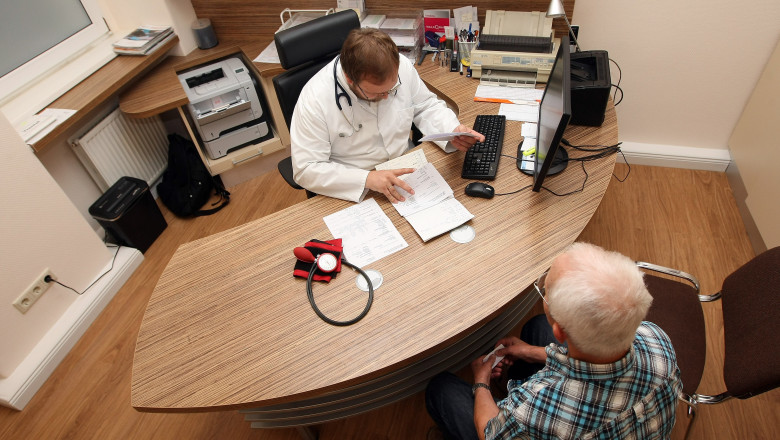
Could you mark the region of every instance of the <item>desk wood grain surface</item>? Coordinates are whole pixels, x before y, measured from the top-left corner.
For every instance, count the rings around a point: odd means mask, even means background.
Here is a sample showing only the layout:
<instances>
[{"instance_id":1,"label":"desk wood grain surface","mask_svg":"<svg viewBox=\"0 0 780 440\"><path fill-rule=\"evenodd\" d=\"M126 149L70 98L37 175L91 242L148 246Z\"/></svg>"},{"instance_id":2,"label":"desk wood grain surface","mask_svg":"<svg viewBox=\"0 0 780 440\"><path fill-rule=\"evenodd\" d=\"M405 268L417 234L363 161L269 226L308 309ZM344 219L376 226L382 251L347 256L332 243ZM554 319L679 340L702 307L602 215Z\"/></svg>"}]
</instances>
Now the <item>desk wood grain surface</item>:
<instances>
[{"instance_id":1,"label":"desk wood grain surface","mask_svg":"<svg viewBox=\"0 0 780 440\"><path fill-rule=\"evenodd\" d=\"M457 343L513 303L562 250L576 239L592 216L606 190L615 162L615 157L585 163L588 179L583 191L561 198L546 191L534 193L529 190L488 200L466 197L463 190L468 181L460 178L462 153L445 154L430 142L420 147L454 190L456 198L476 216L470 223L476 229L476 238L466 245L453 242L447 234L425 243L382 195L370 192L410 246L365 268L381 271L385 281L376 291L373 306L363 321L348 327L329 326L315 315L306 299L305 280L292 277L295 260L291 250L311 239L331 239L322 217L348 207L353 203L319 196L247 224L180 246L165 268L151 297L141 325L133 363L132 406L141 411L196 411L267 406L316 397L383 376ZM472 102L478 81L437 68L430 61L417 68L429 86L456 106L462 123L471 124L477 114L498 112L498 104ZM331 284L316 283L313 294L325 314L340 321L356 316L365 305L366 294L355 287L355 273L345 268ZM602 128L569 126L565 135L573 144L615 144L618 137L615 111L610 103ZM531 178L518 172L513 159L503 157L494 186L497 193L513 192L531 184ZM579 189L586 177L579 163L570 163L565 172L546 181L544 185L559 194ZM503 153L513 155L520 138L521 123L508 121Z\"/></svg>"}]
</instances>

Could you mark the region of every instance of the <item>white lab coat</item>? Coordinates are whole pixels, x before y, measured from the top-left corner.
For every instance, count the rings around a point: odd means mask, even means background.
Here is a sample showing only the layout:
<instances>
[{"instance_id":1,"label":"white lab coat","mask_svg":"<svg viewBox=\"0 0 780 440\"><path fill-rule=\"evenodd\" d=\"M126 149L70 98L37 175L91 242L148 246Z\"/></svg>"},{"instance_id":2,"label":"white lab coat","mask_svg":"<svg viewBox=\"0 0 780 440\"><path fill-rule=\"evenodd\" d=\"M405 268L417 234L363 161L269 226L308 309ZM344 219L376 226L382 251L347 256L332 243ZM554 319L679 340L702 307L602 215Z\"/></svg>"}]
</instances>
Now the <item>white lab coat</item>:
<instances>
[{"instance_id":1,"label":"white lab coat","mask_svg":"<svg viewBox=\"0 0 780 440\"><path fill-rule=\"evenodd\" d=\"M339 62L336 74L341 85L351 99L353 105L349 106L345 97L341 98L341 112L336 104L336 92L332 62L323 67L304 87L297 102L290 128L293 177L298 184L315 193L356 202L361 202L367 192L365 185L368 172L378 164L402 155L409 148L409 131L413 121L423 134L453 131L460 123L452 110L425 86L411 62L405 56L400 56L399 75L402 83L396 95L374 103L359 99L348 86ZM455 151L454 147L445 142L436 142L447 152Z\"/></svg>"}]
</instances>

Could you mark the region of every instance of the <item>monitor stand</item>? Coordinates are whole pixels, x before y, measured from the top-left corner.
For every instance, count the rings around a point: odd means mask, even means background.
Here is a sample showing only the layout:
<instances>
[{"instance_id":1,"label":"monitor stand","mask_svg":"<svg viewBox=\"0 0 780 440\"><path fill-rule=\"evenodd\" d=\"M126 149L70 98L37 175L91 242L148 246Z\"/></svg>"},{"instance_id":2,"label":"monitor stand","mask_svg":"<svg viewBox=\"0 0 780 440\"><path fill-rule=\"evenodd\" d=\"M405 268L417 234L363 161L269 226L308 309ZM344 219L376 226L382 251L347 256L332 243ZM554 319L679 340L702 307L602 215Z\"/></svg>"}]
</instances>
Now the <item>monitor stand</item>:
<instances>
[{"instance_id":1,"label":"monitor stand","mask_svg":"<svg viewBox=\"0 0 780 440\"><path fill-rule=\"evenodd\" d=\"M568 153L562 145L559 145L557 149L551 165L548 170L546 176L551 176L559 173L565 170L568 164ZM520 171L525 174L533 176L533 166L529 169L525 169L522 167L523 159L523 152L521 151L522 143L518 147L516 165Z\"/></svg>"}]
</instances>

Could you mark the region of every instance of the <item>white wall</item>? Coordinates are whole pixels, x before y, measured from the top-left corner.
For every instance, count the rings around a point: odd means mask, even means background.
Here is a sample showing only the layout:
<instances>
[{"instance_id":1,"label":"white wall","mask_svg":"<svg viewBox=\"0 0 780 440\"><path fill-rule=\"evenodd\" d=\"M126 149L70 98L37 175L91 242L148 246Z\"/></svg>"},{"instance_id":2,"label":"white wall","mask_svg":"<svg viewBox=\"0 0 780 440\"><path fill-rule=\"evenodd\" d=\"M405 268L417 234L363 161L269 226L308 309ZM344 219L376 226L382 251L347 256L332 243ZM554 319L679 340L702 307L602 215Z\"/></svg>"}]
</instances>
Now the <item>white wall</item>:
<instances>
[{"instance_id":1,"label":"white wall","mask_svg":"<svg viewBox=\"0 0 780 440\"><path fill-rule=\"evenodd\" d=\"M88 213L88 208L101 194L66 142L78 129L65 134L37 157L15 131L5 114L0 111L0 145L3 151L4 167L0 179L3 213L0 217L0 272L3 276L0 291L0 389L18 391L17 383L33 376L37 377L33 382L46 380L40 373L40 365L30 364L29 369L21 374L15 369L43 341L57 340L63 336L48 333L72 307L81 297L61 286L53 285L25 315L21 314L11 304L44 269L49 268L61 282L82 291L100 275L111 261L112 256L95 232L97 224ZM189 26L196 17L189 0L179 0L127 2L116 0L101 0L107 20L115 29L132 28L140 24L173 24L180 39L179 54L188 52L196 46ZM132 271L141 257L131 256L132 264L122 264L124 280ZM31 386L29 382L21 384L28 399ZM47 369L53 368L50 361L58 356L49 356ZM16 118L18 112L3 109ZM13 375L13 386L5 386ZM84 309L83 301L76 305ZM108 102L107 108L116 103Z\"/></svg>"},{"instance_id":2,"label":"white wall","mask_svg":"<svg viewBox=\"0 0 780 440\"><path fill-rule=\"evenodd\" d=\"M777 146L780 138L780 44L778 44L751 97L730 139L729 144L736 167L747 195L745 204L754 222L762 243L756 244L754 236L754 248L763 249L780 246L780 196L777 191L780 186L780 175L777 171L777 165L780 161L780 150ZM738 204L741 196L736 195Z\"/></svg>"},{"instance_id":3,"label":"white wall","mask_svg":"<svg viewBox=\"0 0 780 440\"><path fill-rule=\"evenodd\" d=\"M573 23L581 26L579 42L583 50L604 49L619 64L623 72L622 86L626 96L617 109L621 141L659 146L683 146L727 151L729 137L780 35L780 0L757 0L742 3L728 0L576 0ZM617 82L617 71L613 66L612 81Z\"/></svg>"},{"instance_id":4,"label":"white wall","mask_svg":"<svg viewBox=\"0 0 780 440\"><path fill-rule=\"evenodd\" d=\"M0 113L0 145L2 145L4 170L0 175L0 205L4 208L0 219L0 269L3 279L0 285L0 378L8 377L35 346L43 336L77 298L76 294L55 284L23 315L11 303L48 267L60 281L81 291L87 287L111 259L111 254L30 149L12 127L6 117Z\"/></svg>"}]
</instances>

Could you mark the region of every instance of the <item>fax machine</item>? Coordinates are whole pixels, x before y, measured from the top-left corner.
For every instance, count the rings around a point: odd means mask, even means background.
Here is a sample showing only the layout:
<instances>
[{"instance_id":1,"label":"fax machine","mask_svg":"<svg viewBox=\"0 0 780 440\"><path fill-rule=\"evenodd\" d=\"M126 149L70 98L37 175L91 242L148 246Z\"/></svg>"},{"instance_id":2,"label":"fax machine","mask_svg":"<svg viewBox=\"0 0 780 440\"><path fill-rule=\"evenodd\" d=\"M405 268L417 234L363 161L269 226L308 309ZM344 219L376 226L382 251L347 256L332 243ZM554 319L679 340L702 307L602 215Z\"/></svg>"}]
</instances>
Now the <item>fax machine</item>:
<instances>
[{"instance_id":1,"label":"fax machine","mask_svg":"<svg viewBox=\"0 0 780 440\"><path fill-rule=\"evenodd\" d=\"M231 57L178 74L179 79L189 99L188 109L208 156L213 160L222 157L231 151L252 144L259 143L273 136L267 121L266 113L254 78L240 58Z\"/></svg>"},{"instance_id":2,"label":"fax machine","mask_svg":"<svg viewBox=\"0 0 780 440\"><path fill-rule=\"evenodd\" d=\"M553 38L552 19L541 12L492 11L487 10L485 26L480 35L479 47L471 52L471 61L472 77L480 78L483 83L494 83L511 86L533 86L539 82L546 82L552 69L560 40Z\"/></svg>"}]
</instances>

